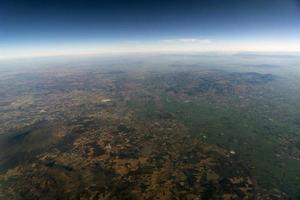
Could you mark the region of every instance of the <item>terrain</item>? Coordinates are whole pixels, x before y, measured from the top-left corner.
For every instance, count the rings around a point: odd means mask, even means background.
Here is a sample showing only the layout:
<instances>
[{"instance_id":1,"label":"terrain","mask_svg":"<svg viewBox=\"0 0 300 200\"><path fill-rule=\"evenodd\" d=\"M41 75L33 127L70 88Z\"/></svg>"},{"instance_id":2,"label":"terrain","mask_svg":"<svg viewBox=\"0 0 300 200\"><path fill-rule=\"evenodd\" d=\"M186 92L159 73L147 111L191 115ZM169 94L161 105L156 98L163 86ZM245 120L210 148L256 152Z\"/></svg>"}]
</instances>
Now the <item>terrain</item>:
<instances>
[{"instance_id":1,"label":"terrain","mask_svg":"<svg viewBox=\"0 0 300 200\"><path fill-rule=\"evenodd\" d=\"M203 199L298 199L300 195L300 101L298 77L293 68L283 68L281 63L286 62L285 58L273 59L268 63L255 59L255 63L247 62L253 57L243 56L230 57L210 56L177 56L171 55L132 58L128 57L98 58L50 62L36 61L28 63L29 67L22 62L13 67L6 63L2 64L0 80L0 199ZM294 66L299 60L289 58L287 65Z\"/></svg>"}]
</instances>

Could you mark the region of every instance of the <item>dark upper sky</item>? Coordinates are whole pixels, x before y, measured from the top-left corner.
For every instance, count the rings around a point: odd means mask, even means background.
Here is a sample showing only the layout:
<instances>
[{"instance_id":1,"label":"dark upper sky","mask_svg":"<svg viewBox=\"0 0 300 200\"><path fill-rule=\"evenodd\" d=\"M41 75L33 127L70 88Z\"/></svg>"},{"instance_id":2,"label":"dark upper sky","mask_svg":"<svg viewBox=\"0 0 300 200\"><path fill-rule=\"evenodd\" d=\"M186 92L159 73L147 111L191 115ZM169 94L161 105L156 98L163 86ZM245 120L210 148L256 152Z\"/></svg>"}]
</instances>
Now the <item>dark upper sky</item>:
<instances>
[{"instance_id":1,"label":"dark upper sky","mask_svg":"<svg viewBox=\"0 0 300 200\"><path fill-rule=\"evenodd\" d=\"M134 40L143 41L163 40L173 38L208 38L212 40L228 40L266 38L281 40L285 38L300 38L300 0L97 0L5 0L0 0L0 48L22 45L74 43L90 43L94 42L115 43L122 41L130 41Z\"/></svg>"}]
</instances>

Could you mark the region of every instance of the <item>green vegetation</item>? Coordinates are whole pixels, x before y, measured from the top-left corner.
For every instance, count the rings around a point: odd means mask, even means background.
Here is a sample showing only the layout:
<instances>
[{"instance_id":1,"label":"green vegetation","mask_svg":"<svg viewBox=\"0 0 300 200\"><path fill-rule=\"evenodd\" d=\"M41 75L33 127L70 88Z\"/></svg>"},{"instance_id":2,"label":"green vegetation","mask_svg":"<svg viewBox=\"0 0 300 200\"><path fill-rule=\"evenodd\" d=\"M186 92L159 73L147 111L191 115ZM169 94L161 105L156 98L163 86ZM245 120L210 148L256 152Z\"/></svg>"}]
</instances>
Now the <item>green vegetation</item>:
<instances>
[{"instance_id":1,"label":"green vegetation","mask_svg":"<svg viewBox=\"0 0 300 200\"><path fill-rule=\"evenodd\" d=\"M164 108L169 112L176 113L177 119L189 127L192 133L207 140L210 143L218 145L237 152L236 157L242 161L256 178L263 187L271 189L278 187L287 193L294 196L299 188L299 171L300 161L293 159L281 152L279 136L283 134L292 134L297 130L294 130L292 125L268 119L254 109L248 112L242 112L235 107L229 105L225 106L211 103L205 99L199 99L195 102L185 103L172 99L172 101L164 101ZM299 145L299 141L296 143Z\"/></svg>"},{"instance_id":2,"label":"green vegetation","mask_svg":"<svg viewBox=\"0 0 300 200\"><path fill-rule=\"evenodd\" d=\"M234 152L233 157L241 162L244 167L253 175L261 186L271 191L279 189L289 195L293 199L297 199L297 194L300 189L300 162L297 158L297 152L294 156L294 150L299 151L300 147L300 140L294 138L299 138L300 127L299 118L300 115L298 107L298 96L291 92L278 82L274 82L266 87L259 86L273 80L270 76L265 76L252 73L248 81L248 74L244 75L240 74L223 74L223 72L219 72L214 74L203 75L189 74L191 73L166 75L158 77L152 77L153 84L144 86L145 91L138 94L130 104L139 115L145 119L155 119L159 112L171 113L177 120L186 126L191 134L211 144L217 145L228 150ZM241 85L248 88L247 93L242 93L242 98L240 98L240 94L236 92ZM141 95L142 93L150 94L152 95ZM245 82L243 77L246 77ZM237 79L241 81L234 81Z\"/></svg>"},{"instance_id":3,"label":"green vegetation","mask_svg":"<svg viewBox=\"0 0 300 200\"><path fill-rule=\"evenodd\" d=\"M300 151L300 139L297 141L296 141L295 145L297 149L299 149Z\"/></svg>"}]
</instances>

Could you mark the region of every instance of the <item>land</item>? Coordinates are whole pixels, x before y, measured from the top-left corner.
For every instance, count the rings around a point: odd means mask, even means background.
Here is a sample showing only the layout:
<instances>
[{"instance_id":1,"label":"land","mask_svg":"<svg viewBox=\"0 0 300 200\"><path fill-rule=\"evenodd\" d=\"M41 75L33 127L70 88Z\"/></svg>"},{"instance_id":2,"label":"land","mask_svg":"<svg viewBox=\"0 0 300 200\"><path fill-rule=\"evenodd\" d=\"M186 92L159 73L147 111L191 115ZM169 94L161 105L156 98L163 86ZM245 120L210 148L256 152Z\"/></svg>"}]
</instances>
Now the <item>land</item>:
<instances>
[{"instance_id":1,"label":"land","mask_svg":"<svg viewBox=\"0 0 300 200\"><path fill-rule=\"evenodd\" d=\"M129 63L130 67L112 67L111 63L101 65L50 67L43 67L33 70L8 70L0 76L0 199L203 199L298 199L300 191L300 149L299 145L300 125L299 100L295 88L290 88L281 75L257 71L243 71L206 68L196 64L176 64L168 61L168 67L143 67L146 61ZM267 66L271 69L272 65L261 64L253 67Z\"/></svg>"}]
</instances>

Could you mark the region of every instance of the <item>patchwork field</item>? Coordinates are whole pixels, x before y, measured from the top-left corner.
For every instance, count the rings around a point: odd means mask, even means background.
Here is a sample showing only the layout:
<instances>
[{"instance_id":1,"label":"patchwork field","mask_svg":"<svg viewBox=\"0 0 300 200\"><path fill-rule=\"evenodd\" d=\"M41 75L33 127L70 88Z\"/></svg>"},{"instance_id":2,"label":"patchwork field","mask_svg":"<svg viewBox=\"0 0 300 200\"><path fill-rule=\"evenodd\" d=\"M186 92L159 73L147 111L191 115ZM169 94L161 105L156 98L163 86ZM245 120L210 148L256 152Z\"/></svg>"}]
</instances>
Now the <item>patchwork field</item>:
<instances>
[{"instance_id":1,"label":"patchwork field","mask_svg":"<svg viewBox=\"0 0 300 200\"><path fill-rule=\"evenodd\" d=\"M113 59L81 65L70 62L71 67L58 63L60 67L28 68L28 70L4 70L0 77L0 199L279 199L299 199L300 192L300 99L298 83L290 79L283 73L277 73L278 65L255 64L233 71L231 67L210 67L191 56L188 63L178 63L177 57L171 56L164 60L159 57L133 60L126 58L117 61Z\"/></svg>"}]
</instances>

